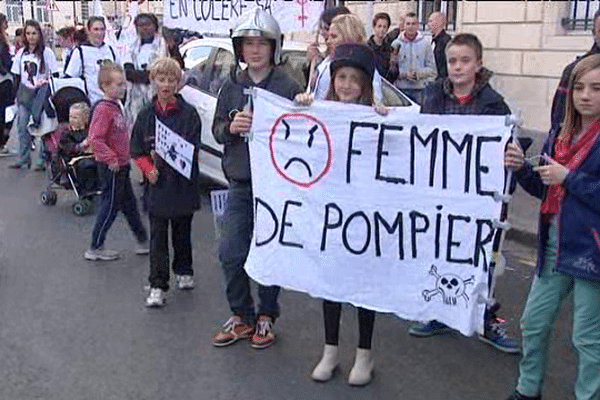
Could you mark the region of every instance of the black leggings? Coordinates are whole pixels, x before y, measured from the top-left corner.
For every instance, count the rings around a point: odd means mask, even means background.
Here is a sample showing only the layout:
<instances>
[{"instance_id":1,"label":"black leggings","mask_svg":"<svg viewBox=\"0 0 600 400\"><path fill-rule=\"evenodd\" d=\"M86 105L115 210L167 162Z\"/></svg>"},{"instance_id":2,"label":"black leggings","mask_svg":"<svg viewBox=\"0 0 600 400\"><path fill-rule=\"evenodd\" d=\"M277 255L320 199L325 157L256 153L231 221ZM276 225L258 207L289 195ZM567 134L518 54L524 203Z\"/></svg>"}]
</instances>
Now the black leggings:
<instances>
[{"instance_id":1,"label":"black leggings","mask_svg":"<svg viewBox=\"0 0 600 400\"><path fill-rule=\"evenodd\" d=\"M324 300L323 304L326 344L338 346L339 330L342 304L341 303ZM370 349L375 318L375 311L357 307L359 327L359 343L358 347L362 349Z\"/></svg>"}]
</instances>

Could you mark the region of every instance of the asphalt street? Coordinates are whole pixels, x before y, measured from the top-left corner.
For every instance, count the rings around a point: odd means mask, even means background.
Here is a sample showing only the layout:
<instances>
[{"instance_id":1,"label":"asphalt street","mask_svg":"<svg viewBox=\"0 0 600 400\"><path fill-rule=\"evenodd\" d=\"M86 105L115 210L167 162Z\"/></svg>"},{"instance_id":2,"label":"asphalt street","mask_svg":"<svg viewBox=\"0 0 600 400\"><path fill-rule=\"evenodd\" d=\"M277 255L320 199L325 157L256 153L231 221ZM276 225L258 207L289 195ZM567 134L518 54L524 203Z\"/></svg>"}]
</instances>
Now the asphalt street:
<instances>
[{"instance_id":1,"label":"asphalt street","mask_svg":"<svg viewBox=\"0 0 600 400\"><path fill-rule=\"evenodd\" d=\"M454 334L426 339L413 338L407 335L408 322L391 315L378 314L374 334L375 379L366 388L352 388L345 382L353 361L357 335L356 313L350 305L344 308L341 331L341 369L331 382L323 384L314 383L309 376L321 353L323 341L321 301L302 293L283 291L280 300L283 314L275 326L279 342L267 350L254 350L245 342L224 348L214 348L210 342L211 333L229 317L222 274L216 255L217 246L208 196L204 196L205 207L195 215L193 226L194 266L197 286L192 292L170 291L167 308L159 309L144 308L148 270L148 258L134 254L135 240L120 215L108 235L106 247L122 251L122 258L117 262L97 263L84 260L83 253L88 248L94 216L76 217L71 211L72 193L60 192L56 206L43 206L38 196L45 180L42 172L6 169L12 158L2 158L0 164L0 400L138 400L187 399L236 400L255 399L298 400L344 399L465 400L504 400L514 388L519 358L501 353L478 340ZM515 242L506 242L508 271L499 283L498 296L511 333L519 336L518 322L532 277L534 249ZM567 302L554 331L547 378L543 398L549 400L571 399L576 359L571 350L571 304Z\"/></svg>"}]
</instances>

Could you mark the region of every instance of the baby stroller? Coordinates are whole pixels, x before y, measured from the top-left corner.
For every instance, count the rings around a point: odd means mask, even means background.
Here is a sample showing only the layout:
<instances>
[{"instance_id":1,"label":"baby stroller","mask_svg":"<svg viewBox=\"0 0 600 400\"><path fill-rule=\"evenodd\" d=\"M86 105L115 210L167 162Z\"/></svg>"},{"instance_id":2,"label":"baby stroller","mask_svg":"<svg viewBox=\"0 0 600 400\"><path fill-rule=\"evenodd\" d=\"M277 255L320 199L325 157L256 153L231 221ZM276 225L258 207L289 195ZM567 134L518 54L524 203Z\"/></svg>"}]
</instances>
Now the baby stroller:
<instances>
[{"instance_id":1,"label":"baby stroller","mask_svg":"<svg viewBox=\"0 0 600 400\"><path fill-rule=\"evenodd\" d=\"M69 156L60 151L59 143L68 123L70 106L79 102L88 102L84 89L80 84L81 80L61 79L51 79L51 102L55 110L59 127L51 132L43 135L42 139L44 143L44 158L48 178L48 182L40 193L40 199L43 205L55 205L57 201L57 193L55 189L72 190L78 199L72 206L73 213L79 216L87 215L93 212L94 196L99 194L98 179L96 165L91 154Z\"/></svg>"}]
</instances>

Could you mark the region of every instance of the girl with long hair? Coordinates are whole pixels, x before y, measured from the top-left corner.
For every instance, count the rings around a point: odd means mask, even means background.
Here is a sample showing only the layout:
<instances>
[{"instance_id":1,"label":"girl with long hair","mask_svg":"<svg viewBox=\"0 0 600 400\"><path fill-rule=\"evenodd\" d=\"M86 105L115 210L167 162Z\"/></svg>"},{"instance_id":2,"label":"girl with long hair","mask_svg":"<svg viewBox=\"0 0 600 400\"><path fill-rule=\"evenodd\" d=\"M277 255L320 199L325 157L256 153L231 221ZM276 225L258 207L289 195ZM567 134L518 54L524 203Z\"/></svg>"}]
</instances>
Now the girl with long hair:
<instances>
[{"instance_id":1,"label":"girl with long hair","mask_svg":"<svg viewBox=\"0 0 600 400\"><path fill-rule=\"evenodd\" d=\"M9 168L18 169L31 166L31 158L30 153L31 137L28 127L30 119L35 111L34 124L39 125L40 111L41 107L34 107L34 103L41 104L39 97L47 97L48 81L52 74L58 75L59 70L54 52L45 46L43 33L40 24L34 20L27 20L24 27L24 47L16 54L11 71L16 77L16 81L18 85L17 97L18 111L17 118L19 141L19 148L18 161ZM44 169L41 161L37 169Z\"/></svg>"},{"instance_id":2,"label":"girl with long hair","mask_svg":"<svg viewBox=\"0 0 600 400\"><path fill-rule=\"evenodd\" d=\"M331 82L326 99L343 103L365 105L370 106L374 105L373 86L372 82L375 69L372 50L366 44L347 43L336 46L331 58L330 66ZM323 307L325 334L325 344L322 358L311 374L312 379L322 382L330 380L339 365L339 350L338 346L340 322L342 303L323 299ZM365 386L372 380L373 362L371 354L371 343L376 311L358 307L359 341L354 365L349 374L348 383L355 386ZM295 102L302 105L308 105L312 103L313 97L305 92L296 96ZM376 106L376 111L381 114L387 114L387 109Z\"/></svg>"},{"instance_id":3,"label":"girl with long hair","mask_svg":"<svg viewBox=\"0 0 600 400\"><path fill-rule=\"evenodd\" d=\"M10 53L10 44L7 32L8 25L8 21L5 14L0 13L0 155L5 155L9 153L4 148L8 140L8 132L6 132L6 124L5 115L6 107L12 103L13 82L13 78L10 72L12 64L12 59Z\"/></svg>"},{"instance_id":4,"label":"girl with long hair","mask_svg":"<svg viewBox=\"0 0 600 400\"><path fill-rule=\"evenodd\" d=\"M538 254L536 273L521 320L523 357L520 363L518 385L509 399L515 400L540 399L545 372L552 328L560 311L562 301L573 292L573 343L578 355L578 374L575 384L575 400L599 399L600 393L600 140L600 55L592 55L581 60L571 73L567 94L566 113L562 127L551 130L540 159L540 165L533 167L516 143L509 144L505 153L505 166L514 171L518 183L530 194L542 200L539 219Z\"/></svg>"}]
</instances>

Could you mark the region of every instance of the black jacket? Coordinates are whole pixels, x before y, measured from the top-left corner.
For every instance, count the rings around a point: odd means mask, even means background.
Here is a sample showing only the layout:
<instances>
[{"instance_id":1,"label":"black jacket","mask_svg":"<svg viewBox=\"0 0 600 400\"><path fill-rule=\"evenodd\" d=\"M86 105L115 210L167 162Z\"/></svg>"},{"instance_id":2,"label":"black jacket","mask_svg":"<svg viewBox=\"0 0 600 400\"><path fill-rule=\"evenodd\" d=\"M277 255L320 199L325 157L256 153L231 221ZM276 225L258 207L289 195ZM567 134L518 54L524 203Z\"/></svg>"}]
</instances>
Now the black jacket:
<instances>
[{"instance_id":1,"label":"black jacket","mask_svg":"<svg viewBox=\"0 0 600 400\"><path fill-rule=\"evenodd\" d=\"M222 168L227 179L242 182L249 182L251 178L248 146L244 137L230 133L229 128L233 117L232 112L242 111L247 101L247 95L243 94L243 89L255 86L291 100L301 91L299 84L280 68L275 67L264 80L256 84L251 80L246 71L239 72L235 82L230 78L225 81L219 93L212 129L213 134L217 142L224 145L224 154L222 158Z\"/></svg>"},{"instance_id":2,"label":"black jacket","mask_svg":"<svg viewBox=\"0 0 600 400\"><path fill-rule=\"evenodd\" d=\"M445 78L448 76L447 67L447 63L445 51L447 44L451 40L451 36L443 29L439 34L432 39L432 41L434 44L434 49L433 51L437 69L438 73L438 78Z\"/></svg>"},{"instance_id":3,"label":"black jacket","mask_svg":"<svg viewBox=\"0 0 600 400\"><path fill-rule=\"evenodd\" d=\"M374 36L371 36L366 44L370 47L374 54L375 65L378 71L381 76L387 79L390 66L390 58L392 50L389 44L384 40L381 46L376 44L374 40Z\"/></svg>"},{"instance_id":4,"label":"black jacket","mask_svg":"<svg viewBox=\"0 0 600 400\"><path fill-rule=\"evenodd\" d=\"M471 93L472 99L462 106L452 93L452 87L448 78L441 80L437 80L426 88L424 94L424 99L421 110L422 114L441 114L486 115L507 115L511 113L509 108L501 95L491 88L489 81L493 73L483 67L477 75L475 85Z\"/></svg>"},{"instance_id":5,"label":"black jacket","mask_svg":"<svg viewBox=\"0 0 600 400\"><path fill-rule=\"evenodd\" d=\"M196 210L200 208L200 188L198 162L198 155L201 139L201 120L195 108L183 100L181 96L177 94L177 109L171 111L164 115L158 114L155 110L153 103L141 110L137 117L133 128L130 145L130 151L133 159L148 156L155 147L155 122L156 118L187 141L195 146L192 168L191 179L188 179L180 174L157 155L156 165L159 175L156 185L147 185L146 197L149 215L167 218L192 214Z\"/></svg>"}]
</instances>

